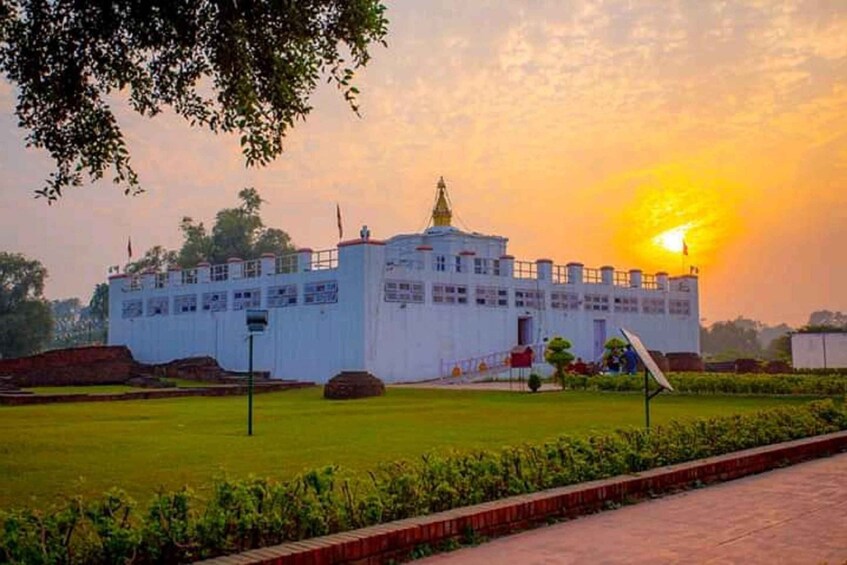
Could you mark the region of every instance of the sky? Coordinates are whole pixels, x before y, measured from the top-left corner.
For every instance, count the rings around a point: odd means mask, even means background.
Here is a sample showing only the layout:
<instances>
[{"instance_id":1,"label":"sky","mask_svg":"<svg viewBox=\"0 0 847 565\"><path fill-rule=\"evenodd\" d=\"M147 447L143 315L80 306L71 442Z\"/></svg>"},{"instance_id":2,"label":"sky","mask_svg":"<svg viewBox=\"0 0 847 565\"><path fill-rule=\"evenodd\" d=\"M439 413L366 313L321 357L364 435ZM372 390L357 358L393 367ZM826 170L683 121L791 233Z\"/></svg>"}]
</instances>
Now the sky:
<instances>
[{"instance_id":1,"label":"sky","mask_svg":"<svg viewBox=\"0 0 847 565\"><path fill-rule=\"evenodd\" d=\"M180 247L179 220L186 215L210 224L217 210L235 205L238 190L254 185L266 200L263 215L269 225L287 230L297 245L322 250L336 245L335 206L339 203L347 235L367 223L375 239L425 228L439 177L444 175L454 207L454 224L463 229L507 236L511 253L521 260L542 259L677 273L699 268L701 315L707 324L741 315L770 323L804 324L814 309L847 310L847 1L796 1L473 1L397 0L388 2L388 47L374 46L370 65L356 76L362 118L352 113L339 92L329 85L315 92L313 113L287 137L285 154L265 169L246 169L236 138L195 129L169 112L148 120L116 106L145 194L130 198L108 181L70 191L54 206L32 196L53 168L45 153L23 147L24 132L16 127L14 86L0 80L0 250L19 252L41 261L49 271L48 298L89 297L95 283L105 280L108 266L125 262L128 236L136 255L153 245Z\"/></svg>"}]
</instances>

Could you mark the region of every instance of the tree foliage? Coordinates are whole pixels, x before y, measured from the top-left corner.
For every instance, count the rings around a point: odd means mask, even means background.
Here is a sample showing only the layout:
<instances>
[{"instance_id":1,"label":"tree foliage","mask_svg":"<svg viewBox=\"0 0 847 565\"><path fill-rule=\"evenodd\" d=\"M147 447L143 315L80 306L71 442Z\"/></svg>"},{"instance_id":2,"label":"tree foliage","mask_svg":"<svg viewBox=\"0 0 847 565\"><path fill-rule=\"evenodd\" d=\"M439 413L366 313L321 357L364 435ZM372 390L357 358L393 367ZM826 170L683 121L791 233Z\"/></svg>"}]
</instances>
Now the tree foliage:
<instances>
[{"instance_id":1,"label":"tree foliage","mask_svg":"<svg viewBox=\"0 0 847 565\"><path fill-rule=\"evenodd\" d=\"M807 327L812 328L841 329L847 330L847 313L843 313L839 311L820 310L811 313Z\"/></svg>"},{"instance_id":2,"label":"tree foliage","mask_svg":"<svg viewBox=\"0 0 847 565\"><path fill-rule=\"evenodd\" d=\"M20 126L27 130L26 145L46 149L57 168L37 194L55 201L65 189L102 178L107 172L130 194L141 190L123 133L111 108L115 100L125 100L134 111L149 118L168 108L194 125L216 132L237 132L247 166L267 164L283 151L282 141L288 130L310 113L309 98L323 78L336 85L356 113L358 89L352 83L355 71L369 62L372 43L383 43L387 28L384 6L377 0L119 0L111 2L80 2L72 0L0 0L0 69L18 89L16 112Z\"/></svg>"},{"instance_id":3,"label":"tree foliage","mask_svg":"<svg viewBox=\"0 0 847 565\"><path fill-rule=\"evenodd\" d=\"M749 357L757 357L761 355L762 350L756 329L735 321L714 322L709 328L701 328L701 349L703 354L713 356L730 359Z\"/></svg>"},{"instance_id":4,"label":"tree foliage","mask_svg":"<svg viewBox=\"0 0 847 565\"><path fill-rule=\"evenodd\" d=\"M128 265L126 271L130 273L139 273L149 269L163 270L170 266L189 268L195 267L199 262L224 263L233 256L246 260L259 258L263 253L283 254L294 249L289 235L283 230L266 227L261 217L261 207L264 202L255 188L249 187L241 190L238 194L240 206L220 210L216 215L215 221L210 233L202 222L196 222L190 217L184 217L181 222L180 229L183 235L183 245L179 251L170 251L158 245L146 251L142 258Z\"/></svg>"},{"instance_id":5,"label":"tree foliage","mask_svg":"<svg viewBox=\"0 0 847 565\"><path fill-rule=\"evenodd\" d=\"M545 361L555 368L554 378L564 389L564 384L565 370L575 358L570 349L572 346L571 342L561 336L556 336L547 342L545 353Z\"/></svg>"},{"instance_id":6,"label":"tree foliage","mask_svg":"<svg viewBox=\"0 0 847 565\"><path fill-rule=\"evenodd\" d=\"M127 267L126 272L132 274L140 273L149 270L159 271L167 268L168 266L177 264L177 252L166 249L160 245L156 245L146 251L142 257L136 261L131 263Z\"/></svg>"},{"instance_id":7,"label":"tree foliage","mask_svg":"<svg viewBox=\"0 0 847 565\"><path fill-rule=\"evenodd\" d=\"M51 307L43 297L44 281L47 276L47 271L39 261L28 259L20 254L0 252L0 357L20 357L40 351L49 342L52 326Z\"/></svg>"}]
</instances>

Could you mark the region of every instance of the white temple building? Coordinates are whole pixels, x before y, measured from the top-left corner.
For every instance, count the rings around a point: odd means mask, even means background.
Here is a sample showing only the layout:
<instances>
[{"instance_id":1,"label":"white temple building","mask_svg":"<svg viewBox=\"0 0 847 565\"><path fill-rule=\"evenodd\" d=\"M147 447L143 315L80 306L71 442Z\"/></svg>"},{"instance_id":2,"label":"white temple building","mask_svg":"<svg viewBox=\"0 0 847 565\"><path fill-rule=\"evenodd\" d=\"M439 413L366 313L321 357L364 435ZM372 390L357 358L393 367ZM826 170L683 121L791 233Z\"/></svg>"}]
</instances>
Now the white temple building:
<instances>
[{"instance_id":1,"label":"white temple building","mask_svg":"<svg viewBox=\"0 0 847 565\"><path fill-rule=\"evenodd\" d=\"M573 353L587 361L600 360L604 342L624 327L638 333L648 348L665 352L699 352L698 278L694 276L669 277L667 273L645 274L641 270L617 271L612 267L586 268L580 263L557 264L547 258L521 262L508 254L506 237L463 232L453 227L444 180L440 180L430 228L421 233L397 235L384 241L370 238L365 227L359 239L339 243L335 249L320 251L305 249L282 256L266 255L248 262L235 257L221 265L199 264L196 268L110 277L109 344L128 346L138 362L163 363L174 359L207 355L216 358L225 369L244 371L248 364L245 309L268 309L269 327L254 340L254 367L275 377L324 382L342 370L367 371L388 382L421 380L472 372L502 364L511 347L530 344L541 350L546 339L560 334L573 342Z\"/></svg>"}]
</instances>

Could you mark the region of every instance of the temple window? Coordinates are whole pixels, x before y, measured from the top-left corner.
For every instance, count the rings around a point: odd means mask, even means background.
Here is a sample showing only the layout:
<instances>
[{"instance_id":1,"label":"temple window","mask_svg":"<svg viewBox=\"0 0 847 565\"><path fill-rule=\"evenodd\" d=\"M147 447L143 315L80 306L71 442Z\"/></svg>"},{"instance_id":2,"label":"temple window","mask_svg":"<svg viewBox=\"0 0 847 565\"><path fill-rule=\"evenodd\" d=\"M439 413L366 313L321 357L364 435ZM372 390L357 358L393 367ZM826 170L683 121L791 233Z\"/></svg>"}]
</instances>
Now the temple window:
<instances>
[{"instance_id":1,"label":"temple window","mask_svg":"<svg viewBox=\"0 0 847 565\"><path fill-rule=\"evenodd\" d=\"M638 312L638 297L630 297L622 296L614 298L614 308L615 312L634 313Z\"/></svg>"},{"instance_id":2,"label":"temple window","mask_svg":"<svg viewBox=\"0 0 847 565\"><path fill-rule=\"evenodd\" d=\"M436 304L467 304L468 299L467 286L463 285L432 284L432 302Z\"/></svg>"},{"instance_id":3,"label":"temple window","mask_svg":"<svg viewBox=\"0 0 847 565\"><path fill-rule=\"evenodd\" d=\"M555 292L551 292L551 306L553 309L566 310L579 310L579 298L576 293L562 292L553 291Z\"/></svg>"},{"instance_id":4,"label":"temple window","mask_svg":"<svg viewBox=\"0 0 847 565\"><path fill-rule=\"evenodd\" d=\"M609 295L602 295L586 294L584 300L585 310L590 311L609 311Z\"/></svg>"},{"instance_id":5,"label":"temple window","mask_svg":"<svg viewBox=\"0 0 847 565\"><path fill-rule=\"evenodd\" d=\"M169 298L165 296L166 297L152 297L147 300L147 315L150 316L169 315Z\"/></svg>"},{"instance_id":6,"label":"temple window","mask_svg":"<svg viewBox=\"0 0 847 565\"><path fill-rule=\"evenodd\" d=\"M196 312L197 308L197 297L194 293L189 295L182 295L174 297L174 312L176 315L188 313Z\"/></svg>"},{"instance_id":7,"label":"temple window","mask_svg":"<svg viewBox=\"0 0 847 565\"><path fill-rule=\"evenodd\" d=\"M293 306L297 304L297 285L284 285L282 286L274 286L268 288L268 295L267 302L269 308L278 308L282 307Z\"/></svg>"},{"instance_id":8,"label":"temple window","mask_svg":"<svg viewBox=\"0 0 847 565\"><path fill-rule=\"evenodd\" d=\"M143 312L143 304L141 300L128 300L123 302L122 307L122 318L126 319L130 318L134 318L142 316Z\"/></svg>"},{"instance_id":9,"label":"temple window","mask_svg":"<svg viewBox=\"0 0 847 565\"><path fill-rule=\"evenodd\" d=\"M233 296L233 310L241 310L249 308L259 308L261 304L261 291L258 289L250 289L248 290L244 290L234 291Z\"/></svg>"},{"instance_id":10,"label":"temple window","mask_svg":"<svg viewBox=\"0 0 847 565\"><path fill-rule=\"evenodd\" d=\"M671 315L675 315L690 316L690 302L687 300L675 300L671 299L673 300L669 300L669 312Z\"/></svg>"},{"instance_id":11,"label":"temple window","mask_svg":"<svg viewBox=\"0 0 847 565\"><path fill-rule=\"evenodd\" d=\"M515 306L519 308L525 308L542 309L545 307L544 300L544 292L539 290L535 290L515 289Z\"/></svg>"},{"instance_id":12,"label":"temple window","mask_svg":"<svg viewBox=\"0 0 847 565\"><path fill-rule=\"evenodd\" d=\"M309 283L304 286L304 304L317 304L338 303L338 289L337 282L333 281L325 281L323 282Z\"/></svg>"},{"instance_id":13,"label":"temple window","mask_svg":"<svg viewBox=\"0 0 847 565\"><path fill-rule=\"evenodd\" d=\"M207 311L214 312L227 310L227 292L210 292L208 293L204 293L202 297L202 307L203 311Z\"/></svg>"},{"instance_id":14,"label":"temple window","mask_svg":"<svg viewBox=\"0 0 847 565\"><path fill-rule=\"evenodd\" d=\"M646 314L665 314L665 302L664 298L642 298L642 312Z\"/></svg>"},{"instance_id":15,"label":"temple window","mask_svg":"<svg viewBox=\"0 0 847 565\"><path fill-rule=\"evenodd\" d=\"M226 281L228 277L228 264L222 264L220 265L215 265L211 267L210 274L211 281L215 282Z\"/></svg>"},{"instance_id":16,"label":"temple window","mask_svg":"<svg viewBox=\"0 0 847 565\"><path fill-rule=\"evenodd\" d=\"M446 271L446 257L443 255L438 255L434 257L434 261L435 271L443 272Z\"/></svg>"}]
</instances>

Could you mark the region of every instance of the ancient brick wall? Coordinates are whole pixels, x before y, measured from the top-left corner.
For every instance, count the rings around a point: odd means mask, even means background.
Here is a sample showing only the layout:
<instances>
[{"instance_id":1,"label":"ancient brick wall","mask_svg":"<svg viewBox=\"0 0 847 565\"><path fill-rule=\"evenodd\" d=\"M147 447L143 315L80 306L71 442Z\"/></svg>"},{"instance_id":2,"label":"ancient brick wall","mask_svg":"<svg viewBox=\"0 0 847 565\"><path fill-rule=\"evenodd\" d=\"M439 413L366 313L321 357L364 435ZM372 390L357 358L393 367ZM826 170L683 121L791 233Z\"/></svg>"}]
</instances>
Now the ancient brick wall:
<instances>
[{"instance_id":1,"label":"ancient brick wall","mask_svg":"<svg viewBox=\"0 0 847 565\"><path fill-rule=\"evenodd\" d=\"M103 384L119 384L127 380L133 372L134 362L130 350L124 346L92 346L48 351L41 354L21 358L0 360L0 375L10 375L14 383L20 387L41 386L69 386Z\"/></svg>"},{"instance_id":2,"label":"ancient brick wall","mask_svg":"<svg viewBox=\"0 0 847 565\"><path fill-rule=\"evenodd\" d=\"M666 356L670 372L703 372L705 368L702 358L697 353L680 352L682 353L667 353Z\"/></svg>"}]
</instances>

